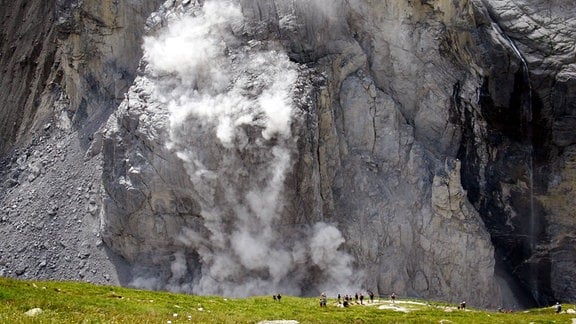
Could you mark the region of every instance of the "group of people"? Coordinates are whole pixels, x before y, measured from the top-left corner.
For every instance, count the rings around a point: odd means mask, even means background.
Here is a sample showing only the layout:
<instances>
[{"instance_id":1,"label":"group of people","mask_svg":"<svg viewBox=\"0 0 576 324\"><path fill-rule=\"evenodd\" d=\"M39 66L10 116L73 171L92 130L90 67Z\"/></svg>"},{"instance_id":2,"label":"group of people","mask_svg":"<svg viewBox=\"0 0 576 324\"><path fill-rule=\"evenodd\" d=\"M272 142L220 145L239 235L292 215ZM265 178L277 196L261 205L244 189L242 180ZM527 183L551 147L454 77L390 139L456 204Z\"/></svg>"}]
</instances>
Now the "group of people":
<instances>
[{"instance_id":1,"label":"group of people","mask_svg":"<svg viewBox=\"0 0 576 324\"><path fill-rule=\"evenodd\" d=\"M337 298L338 304L342 304L344 307L348 307L351 304L353 297L356 304L360 303L362 306L364 301L364 296L361 292L360 294L356 293L354 296L346 294L343 298L339 292ZM322 292L320 296L320 307L327 307L327 296L325 292ZM554 306L556 313L561 313L562 307L558 301ZM368 291L368 295L370 300L370 304L374 302L374 294L372 291ZM466 301L462 301L457 308L462 310L466 309ZM272 296L274 300L280 302L281 298L281 294L276 294ZM391 303L395 303L396 298L396 294L393 292L390 296ZM505 311L501 308L499 308L500 313L501 312Z\"/></svg>"},{"instance_id":2,"label":"group of people","mask_svg":"<svg viewBox=\"0 0 576 324\"><path fill-rule=\"evenodd\" d=\"M353 300L356 304L360 303L362 306L364 303L364 298L365 300L364 294L360 293L360 294L356 293L352 296L347 294L343 296L338 292L337 297L338 304L342 304L344 307L348 307ZM326 293L322 293L320 297L320 306L325 308L326 304ZM370 289L368 292L370 303L373 303L375 295ZM393 304L395 302L396 296L394 292L390 296Z\"/></svg>"},{"instance_id":3,"label":"group of people","mask_svg":"<svg viewBox=\"0 0 576 324\"><path fill-rule=\"evenodd\" d=\"M352 296L346 295L343 298L339 292L337 296L338 304L343 304L344 307L348 307L352 301ZM363 304L364 296L363 294L360 294L360 296L357 292L354 296L355 301L357 304L359 299L360 301L360 303Z\"/></svg>"}]
</instances>

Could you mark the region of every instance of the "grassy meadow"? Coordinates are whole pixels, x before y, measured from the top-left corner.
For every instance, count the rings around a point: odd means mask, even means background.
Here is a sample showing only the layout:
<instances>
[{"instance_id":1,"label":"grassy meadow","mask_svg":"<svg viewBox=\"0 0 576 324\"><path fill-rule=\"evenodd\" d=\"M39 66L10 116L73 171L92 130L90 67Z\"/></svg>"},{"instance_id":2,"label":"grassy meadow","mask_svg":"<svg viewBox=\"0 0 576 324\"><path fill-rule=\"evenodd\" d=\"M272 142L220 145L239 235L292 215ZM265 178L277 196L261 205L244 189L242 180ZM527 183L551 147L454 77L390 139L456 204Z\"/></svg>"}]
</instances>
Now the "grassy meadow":
<instances>
[{"instance_id":1,"label":"grassy meadow","mask_svg":"<svg viewBox=\"0 0 576 324\"><path fill-rule=\"evenodd\" d=\"M117 287L93 285L88 283L45 281L24 281L5 278L0 278L0 323L260 323L274 323L271 321L289 320L301 323L576 323L576 315L573 310L575 305L563 305L564 312L556 315L552 307L509 313L505 313L469 308L465 310L458 310L455 305L443 303L430 303L418 300L397 299L394 304L389 300L376 299L373 305L364 301L365 305L353 304L349 307L339 307L335 298L329 298L327 307L321 309L317 298L306 298L283 296L280 302L275 302L271 296L265 296L237 299L218 296L200 296L148 291Z\"/></svg>"}]
</instances>

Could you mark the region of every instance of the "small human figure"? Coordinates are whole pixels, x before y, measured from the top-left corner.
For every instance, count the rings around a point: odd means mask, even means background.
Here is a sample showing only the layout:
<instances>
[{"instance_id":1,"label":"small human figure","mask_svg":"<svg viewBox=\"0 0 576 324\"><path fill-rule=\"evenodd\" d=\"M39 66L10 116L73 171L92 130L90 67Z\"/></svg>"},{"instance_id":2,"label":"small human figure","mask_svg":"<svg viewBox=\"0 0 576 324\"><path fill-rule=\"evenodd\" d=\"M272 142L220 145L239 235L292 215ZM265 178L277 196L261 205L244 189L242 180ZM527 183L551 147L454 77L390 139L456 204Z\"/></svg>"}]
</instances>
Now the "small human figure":
<instances>
[{"instance_id":1,"label":"small human figure","mask_svg":"<svg viewBox=\"0 0 576 324\"><path fill-rule=\"evenodd\" d=\"M558 301L555 306L556 313L560 313L561 311L561 305Z\"/></svg>"},{"instance_id":2,"label":"small human figure","mask_svg":"<svg viewBox=\"0 0 576 324\"><path fill-rule=\"evenodd\" d=\"M342 303L341 302L341 295L339 292L337 295L338 304Z\"/></svg>"},{"instance_id":3,"label":"small human figure","mask_svg":"<svg viewBox=\"0 0 576 324\"><path fill-rule=\"evenodd\" d=\"M355 293L355 297L354 295L355 299L356 304L357 303L359 298L358 293Z\"/></svg>"},{"instance_id":4,"label":"small human figure","mask_svg":"<svg viewBox=\"0 0 576 324\"><path fill-rule=\"evenodd\" d=\"M276 297L278 302L280 302L281 298L281 295L279 294L278 293Z\"/></svg>"},{"instance_id":5,"label":"small human figure","mask_svg":"<svg viewBox=\"0 0 576 324\"><path fill-rule=\"evenodd\" d=\"M359 297L360 299L360 304L362 304L363 306L364 295L361 293Z\"/></svg>"},{"instance_id":6,"label":"small human figure","mask_svg":"<svg viewBox=\"0 0 576 324\"><path fill-rule=\"evenodd\" d=\"M396 296L394 292L393 292L390 297L392 301L393 305L395 302Z\"/></svg>"},{"instance_id":7,"label":"small human figure","mask_svg":"<svg viewBox=\"0 0 576 324\"><path fill-rule=\"evenodd\" d=\"M320 307L325 307L327 306L327 302L326 295L325 293L321 293L320 300Z\"/></svg>"},{"instance_id":8,"label":"small human figure","mask_svg":"<svg viewBox=\"0 0 576 324\"><path fill-rule=\"evenodd\" d=\"M369 291L370 304L371 303L373 303L374 299L374 293L371 291Z\"/></svg>"},{"instance_id":9,"label":"small human figure","mask_svg":"<svg viewBox=\"0 0 576 324\"><path fill-rule=\"evenodd\" d=\"M272 296L274 301L275 303L277 300L277 296L275 295Z\"/></svg>"},{"instance_id":10,"label":"small human figure","mask_svg":"<svg viewBox=\"0 0 576 324\"><path fill-rule=\"evenodd\" d=\"M466 301L462 301L460 304L460 308L463 309L467 308L466 307Z\"/></svg>"}]
</instances>

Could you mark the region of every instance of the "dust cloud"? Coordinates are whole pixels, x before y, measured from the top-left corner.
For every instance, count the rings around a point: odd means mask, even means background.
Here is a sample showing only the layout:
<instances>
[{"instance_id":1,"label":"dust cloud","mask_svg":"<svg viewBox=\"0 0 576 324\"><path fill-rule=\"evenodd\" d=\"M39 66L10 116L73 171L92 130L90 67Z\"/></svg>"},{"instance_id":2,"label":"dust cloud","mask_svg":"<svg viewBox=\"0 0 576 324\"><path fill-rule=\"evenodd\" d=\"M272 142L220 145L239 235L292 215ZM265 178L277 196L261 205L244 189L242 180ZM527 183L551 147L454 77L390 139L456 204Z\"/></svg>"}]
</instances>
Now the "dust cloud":
<instances>
[{"instance_id":1,"label":"dust cloud","mask_svg":"<svg viewBox=\"0 0 576 324\"><path fill-rule=\"evenodd\" d=\"M201 206L202 226L183 228L177 239L183 250L194 251L198 256L198 262L190 262L182 251L175 252L171 267L172 275L168 289L199 294L215 294L231 296L259 295L277 293L300 295L314 289L328 291L353 287L352 257L340 249L345 240L336 226L325 223L289 225L285 218L285 181L294 163L297 139L292 130L300 122L302 113L293 100L295 87L300 76L299 66L290 60L282 49L263 41L241 37L244 20L241 8L235 1L208 1L193 15L174 16L163 29L144 39L144 59L147 64L146 70L153 80L153 97L169 110L169 147L182 161L194 186L190 194ZM145 285L146 277L135 279L135 284Z\"/></svg>"}]
</instances>

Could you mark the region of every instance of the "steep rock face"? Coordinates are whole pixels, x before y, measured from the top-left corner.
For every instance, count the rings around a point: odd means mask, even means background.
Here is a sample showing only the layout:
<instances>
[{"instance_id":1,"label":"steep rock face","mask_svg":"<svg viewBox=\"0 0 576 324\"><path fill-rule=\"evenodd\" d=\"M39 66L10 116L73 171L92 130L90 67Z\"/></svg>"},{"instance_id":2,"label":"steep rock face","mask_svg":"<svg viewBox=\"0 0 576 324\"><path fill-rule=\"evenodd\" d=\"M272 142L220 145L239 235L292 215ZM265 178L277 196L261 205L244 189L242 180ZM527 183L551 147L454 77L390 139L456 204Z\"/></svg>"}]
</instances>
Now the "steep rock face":
<instances>
[{"instance_id":1,"label":"steep rock face","mask_svg":"<svg viewBox=\"0 0 576 324\"><path fill-rule=\"evenodd\" d=\"M124 98L124 94L132 82L141 54L140 48L146 20L149 14L158 8L160 0L137 3L110 1L83 1L79 2L63 1L58 2L57 23L60 42L57 74L63 79L57 83L58 88L54 90L57 96L53 114L58 118L58 125L64 128L74 127L84 130L88 134L93 133ZM83 143L89 143L90 137L86 134Z\"/></svg>"},{"instance_id":2,"label":"steep rock face","mask_svg":"<svg viewBox=\"0 0 576 324\"><path fill-rule=\"evenodd\" d=\"M518 46L527 63L529 77L533 90L532 97L532 121L530 138L534 154L531 169L533 180L535 224L534 239L527 265L521 268L523 272L533 272L525 279L534 297L541 303L550 303L555 299L572 299L575 294L574 283L569 278L574 276L574 268L564 266L576 261L576 251L574 247L575 218L572 209L571 193L567 189L573 187L571 158L574 142L573 120L575 65L573 34L576 30L576 24L572 18L576 10L572 2L558 1L539 3L531 1L525 5L505 6L500 1L493 4L494 9L503 12L497 17L505 30L513 37L517 39Z\"/></svg>"},{"instance_id":3,"label":"steep rock face","mask_svg":"<svg viewBox=\"0 0 576 324\"><path fill-rule=\"evenodd\" d=\"M441 6L436 10L430 6L384 3L378 4L354 2L351 9L349 34L357 39L356 49L352 46L336 59L332 69L331 88L326 94L335 94L325 101L331 103L324 112L331 115L333 129L320 135L328 138L320 143L337 143L333 146L321 144L320 153L326 152L329 159L320 155L320 159L340 161L338 166L320 165L327 172L322 182L328 193L324 197L333 197L336 217L341 217L350 245L363 268L368 269L368 277L381 291L394 290L427 297L434 295L446 298L469 298L466 292L481 285L485 290L475 290L478 298L487 299L487 294L500 295L493 284L492 253L487 236L476 213L469 213L463 203L455 210L442 211L442 204L432 205L430 200L460 199L444 195L448 180L442 180L452 170L444 165L452 159L460 131L447 107L451 106L453 84L457 82L456 75L466 79L467 74L442 57L434 38L444 36L443 24L420 25L422 21L431 21L461 19L463 9L444 6L450 10L446 15ZM455 259L447 255L448 249L461 256ZM453 18L448 15L452 12L460 12ZM467 243L467 237L475 238ZM478 273L472 278L469 273Z\"/></svg>"},{"instance_id":4,"label":"steep rock face","mask_svg":"<svg viewBox=\"0 0 576 324\"><path fill-rule=\"evenodd\" d=\"M126 284L129 272L124 261L103 244L100 234L101 179L102 175L99 156L85 155L95 129L99 128L118 103L132 80L141 55L141 37L145 28L144 22L152 11L157 9L158 2L132 3L113 1L1 1L3 16L0 40L2 69L0 100L2 119L0 150L3 154L2 168L0 232L3 238L0 243L0 274L25 278L79 280L102 283Z\"/></svg>"},{"instance_id":5,"label":"steep rock face","mask_svg":"<svg viewBox=\"0 0 576 324\"><path fill-rule=\"evenodd\" d=\"M345 249L351 253L356 263L356 274L364 288L382 292L401 291L405 294L454 300L464 298L476 303L499 305L500 293L495 281L493 250L490 239L478 214L468 202L459 178L460 162L455 159L461 130L446 108L452 106L455 76L470 77L472 84L480 81L442 56L434 39L444 35L444 25L420 26L421 21L437 19L467 21L460 16L467 7L455 8L445 5L449 12L427 6L357 3L351 6L336 3L328 14L314 9L318 16L308 15L310 7L269 2L252 2L243 8L246 19L244 25L212 26L213 30L230 28L239 39L223 35L225 50L233 61L229 69L250 70L235 67L248 55L242 48L242 36L259 40L265 44L279 36L291 51L289 55L314 69L318 83L310 98L292 108L303 110L302 118L293 119L293 130L298 134L296 161L281 192L280 220L271 215L271 223L256 222L255 226L283 226L282 230L272 231L276 241L300 236L300 229L320 221L334 223L346 238ZM246 261L243 253L218 251L220 242L236 235L235 229L259 212L251 205L243 212L244 197L235 193L236 187L252 188L250 177L258 177L257 165L275 160L252 149L236 159L225 143L211 143L209 123L189 133L184 152L174 134L184 132L157 116L175 117L175 109L190 109L179 103L183 94L192 104L198 99L179 90L178 97L160 97L152 90L160 84L163 94L173 92L190 77L197 92L219 99L223 90L212 88L217 81L207 81L207 72L194 67L185 75L155 61L153 54L148 54L143 78L133 88L123 106L111 120L104 136L105 186L109 197L104 200L104 236L107 243L129 260L160 273L155 276L144 273L137 282L155 287L164 286L196 292L244 294L235 278L246 268L274 278L267 289L297 291L286 285L284 276L276 277L273 264L285 262L284 253L293 254L285 266L292 270L295 265L306 268L294 255L297 251L314 260L315 249L304 250L285 242L280 254L265 249L273 243L253 233L247 236L263 248L273 263L255 267ZM201 9L174 2L163 6L165 17L194 14L200 25L214 18ZM206 276L234 283L215 291L205 290ZM244 130L231 144L262 141L257 133ZM234 275L215 270L214 258L224 260L238 271ZM322 277L312 276L317 283L300 292L309 294L327 284ZM165 36L160 29L154 37L169 37L163 45L180 40L173 29ZM331 290L347 288L351 278L347 278L326 287ZM195 129L194 120L202 117L186 118L187 128ZM166 85L162 80L174 73L179 77ZM231 200L237 203L230 212L225 211ZM220 192L220 182L228 183L227 190ZM189 207L178 213L181 200ZM325 264L317 263L315 267L328 271ZM219 62L226 57L215 56L211 60ZM153 68L165 70L155 76ZM268 179L260 179L266 188ZM182 61L181 70L189 69ZM227 86L236 87L238 80ZM252 261L260 262L257 254Z\"/></svg>"},{"instance_id":6,"label":"steep rock face","mask_svg":"<svg viewBox=\"0 0 576 324\"><path fill-rule=\"evenodd\" d=\"M2 1L0 4L3 9L0 40L0 63L2 67L1 77L0 112L3 116L0 126L0 152L6 152L14 142L20 129L29 129L40 104L42 92L44 91L57 48L54 43L55 35L55 1L47 1L32 4L27 1Z\"/></svg>"},{"instance_id":7,"label":"steep rock face","mask_svg":"<svg viewBox=\"0 0 576 324\"><path fill-rule=\"evenodd\" d=\"M573 299L574 224L571 209L573 141L572 121L574 5L566 1L333 1L234 1L219 8L216 1L116 2L116 1L1 2L10 18L3 21L3 30L11 30L23 16L38 17L49 11L34 28L22 23L18 33L3 32L0 45L8 77L2 79L1 109L4 119L2 151L15 142L32 142L31 150L11 152L4 165L2 234L16 228L20 234L49 238L60 225L97 238L49 247L58 253L51 259L39 242L38 249L19 249L16 244L2 244L1 270L4 275L49 278L78 278L74 268L51 266L75 257L82 258L82 279L190 292L235 295L266 293L316 294L320 290L348 293L358 289L472 303L487 306L514 306L525 299L543 303ZM74 199L41 189L52 178L81 179L83 194ZM101 186L79 171L65 175L56 170L70 167L64 156L81 156L88 149L81 171L101 173L94 163L102 159ZM55 204L47 216L58 216L42 226L25 226L20 222L44 220L37 201L72 200L74 204ZM107 257L106 246L130 263L131 279L121 276L124 263ZM140 44L145 25L148 29L143 60ZM35 48L14 41L19 36L31 41ZM27 251L42 251L40 261ZM108 275L115 266L119 275Z\"/></svg>"},{"instance_id":8,"label":"steep rock face","mask_svg":"<svg viewBox=\"0 0 576 324\"><path fill-rule=\"evenodd\" d=\"M43 2L11 1L2 4L4 11L2 45L3 84L2 105L3 112L2 151L7 151L14 142L29 143L32 137L30 131L39 131L46 123L56 121L61 128L68 129L73 125L77 129L87 128L88 133L93 132L119 103L132 82L141 54L140 46L145 20L152 11L156 9L160 1L153 1L137 4L114 1L77 1L56 0ZM93 120L97 121L92 125L86 125Z\"/></svg>"},{"instance_id":9,"label":"steep rock face","mask_svg":"<svg viewBox=\"0 0 576 324\"><path fill-rule=\"evenodd\" d=\"M574 32L574 24L569 17L574 13L574 5L566 2L511 1L484 1L478 4L489 18L482 29L485 35L490 35L488 48L484 61L490 63L479 98L483 118L487 124L475 126L474 117L467 115L468 130L459 155L464 160L463 181L471 200L483 215L497 250L497 258L507 270L513 273L530 296L539 304L547 304L559 299L569 299L574 297L573 284L566 279L574 271L563 266L573 261L574 249L570 242L574 228L573 217L563 209L572 204L565 200L572 195L565 189L571 186L569 161L572 132L565 129L571 119L569 109L573 104L570 96L574 61L573 52L574 44L569 35Z\"/></svg>"}]
</instances>

